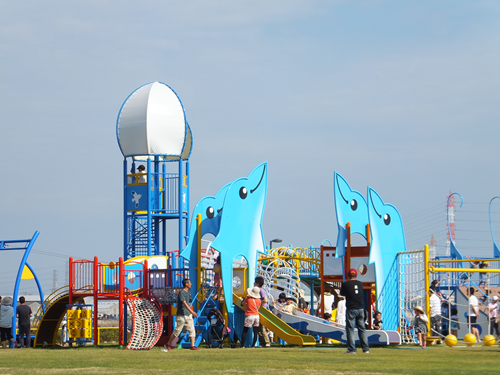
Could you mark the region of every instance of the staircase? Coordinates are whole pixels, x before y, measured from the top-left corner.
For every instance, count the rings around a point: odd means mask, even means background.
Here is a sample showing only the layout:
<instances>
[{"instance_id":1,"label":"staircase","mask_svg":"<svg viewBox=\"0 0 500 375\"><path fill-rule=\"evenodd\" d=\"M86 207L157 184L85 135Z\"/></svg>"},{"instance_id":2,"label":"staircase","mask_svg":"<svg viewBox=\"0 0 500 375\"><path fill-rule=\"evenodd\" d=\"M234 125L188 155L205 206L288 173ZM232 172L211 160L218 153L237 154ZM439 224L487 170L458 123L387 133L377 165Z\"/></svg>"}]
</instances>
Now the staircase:
<instances>
[{"instance_id":1,"label":"staircase","mask_svg":"<svg viewBox=\"0 0 500 375\"><path fill-rule=\"evenodd\" d=\"M219 308L219 301L212 298L216 292L217 288L210 288L204 301L201 300L202 293L201 293L204 287L201 287L193 300L193 307L197 303L201 306L197 312L198 317L194 319L194 325L196 333L195 344L197 348L202 341L206 337L211 325L207 315L209 311L213 308ZM188 331L187 332L179 337L179 342L178 347L187 348L191 348L191 343Z\"/></svg>"},{"instance_id":2,"label":"staircase","mask_svg":"<svg viewBox=\"0 0 500 375\"><path fill-rule=\"evenodd\" d=\"M127 304L131 312L133 319L133 328L130 340L126 349L141 350L149 350L157 343L161 336L163 329L163 317L161 306L155 298L135 297L127 297Z\"/></svg>"}]
</instances>

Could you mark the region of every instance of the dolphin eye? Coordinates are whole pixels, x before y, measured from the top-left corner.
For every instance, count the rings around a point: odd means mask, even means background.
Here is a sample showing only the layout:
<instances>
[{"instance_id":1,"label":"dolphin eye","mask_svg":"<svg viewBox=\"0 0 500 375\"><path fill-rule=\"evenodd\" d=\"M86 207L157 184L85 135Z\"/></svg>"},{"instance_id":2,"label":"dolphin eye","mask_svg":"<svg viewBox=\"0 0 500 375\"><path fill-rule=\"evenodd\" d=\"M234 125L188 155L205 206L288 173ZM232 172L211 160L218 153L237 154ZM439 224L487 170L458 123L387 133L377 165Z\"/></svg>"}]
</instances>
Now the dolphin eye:
<instances>
[{"instance_id":1,"label":"dolphin eye","mask_svg":"<svg viewBox=\"0 0 500 375\"><path fill-rule=\"evenodd\" d=\"M385 214L384 217L384 221L385 225L389 225L391 221L391 218L389 214Z\"/></svg>"},{"instance_id":2,"label":"dolphin eye","mask_svg":"<svg viewBox=\"0 0 500 375\"><path fill-rule=\"evenodd\" d=\"M241 199L246 199L246 198L248 194L246 187L241 187L239 191L239 195Z\"/></svg>"},{"instance_id":3,"label":"dolphin eye","mask_svg":"<svg viewBox=\"0 0 500 375\"><path fill-rule=\"evenodd\" d=\"M356 211L358 206L357 202L354 198L350 203L351 209L354 211Z\"/></svg>"},{"instance_id":4,"label":"dolphin eye","mask_svg":"<svg viewBox=\"0 0 500 375\"><path fill-rule=\"evenodd\" d=\"M211 206L207 208L206 212L206 216L210 219L212 219L214 216L214 212L215 214L213 207L211 207Z\"/></svg>"}]
</instances>

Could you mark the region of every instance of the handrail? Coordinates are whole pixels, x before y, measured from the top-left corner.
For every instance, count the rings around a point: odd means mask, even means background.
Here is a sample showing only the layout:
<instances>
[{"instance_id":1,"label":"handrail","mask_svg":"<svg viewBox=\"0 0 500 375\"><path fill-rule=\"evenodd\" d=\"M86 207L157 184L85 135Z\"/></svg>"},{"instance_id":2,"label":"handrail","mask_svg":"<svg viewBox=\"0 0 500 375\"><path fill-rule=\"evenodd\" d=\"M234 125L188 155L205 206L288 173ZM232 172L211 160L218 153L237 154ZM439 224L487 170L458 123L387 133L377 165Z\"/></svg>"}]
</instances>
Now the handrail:
<instances>
[{"instance_id":1,"label":"handrail","mask_svg":"<svg viewBox=\"0 0 500 375\"><path fill-rule=\"evenodd\" d=\"M32 322L33 326L38 327L41 319L50 306L57 300L63 296L69 294L69 286L67 285L58 289L52 293L47 297L45 299L39 307L34 317Z\"/></svg>"}]
</instances>

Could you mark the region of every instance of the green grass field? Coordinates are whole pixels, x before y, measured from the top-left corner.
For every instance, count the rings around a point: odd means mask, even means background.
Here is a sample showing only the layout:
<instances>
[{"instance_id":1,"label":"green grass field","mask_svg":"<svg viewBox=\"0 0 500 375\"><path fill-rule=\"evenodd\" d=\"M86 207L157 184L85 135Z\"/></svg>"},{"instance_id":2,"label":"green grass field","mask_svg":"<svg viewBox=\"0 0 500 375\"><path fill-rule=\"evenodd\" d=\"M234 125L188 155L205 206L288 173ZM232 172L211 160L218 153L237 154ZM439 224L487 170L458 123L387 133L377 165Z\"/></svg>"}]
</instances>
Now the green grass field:
<instances>
[{"instance_id":1,"label":"green grass field","mask_svg":"<svg viewBox=\"0 0 500 375\"><path fill-rule=\"evenodd\" d=\"M120 349L116 347L95 347L43 349L22 349L0 350L0 369L2 374L155 374L163 373L172 374L286 374L407 374L459 374L500 373L500 347L496 345L492 347L479 346L450 348L440 344L423 350L415 346L405 346L378 348L370 348L370 354L364 354L360 351L354 355L344 355L345 348L335 347L308 348L288 347L255 348L251 349L203 349L199 351L177 350L166 353L157 348L147 351L135 351Z\"/></svg>"}]
</instances>

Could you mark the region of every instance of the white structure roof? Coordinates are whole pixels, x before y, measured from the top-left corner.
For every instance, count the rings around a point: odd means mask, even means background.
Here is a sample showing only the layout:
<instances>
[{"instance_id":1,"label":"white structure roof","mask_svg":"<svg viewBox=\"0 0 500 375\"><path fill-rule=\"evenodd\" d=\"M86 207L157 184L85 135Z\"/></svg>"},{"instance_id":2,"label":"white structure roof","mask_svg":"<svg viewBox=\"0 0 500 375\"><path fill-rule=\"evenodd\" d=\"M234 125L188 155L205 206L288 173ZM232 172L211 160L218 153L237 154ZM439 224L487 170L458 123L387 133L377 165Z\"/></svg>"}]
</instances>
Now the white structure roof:
<instances>
[{"instance_id":1,"label":"white structure roof","mask_svg":"<svg viewBox=\"0 0 500 375\"><path fill-rule=\"evenodd\" d=\"M192 133L186 120L183 106L177 94L166 84L159 82L153 82L137 88L124 102L118 115L117 124L117 138L122 154L126 157L131 156L162 155L168 160L188 159L190 155L192 146Z\"/></svg>"}]
</instances>

